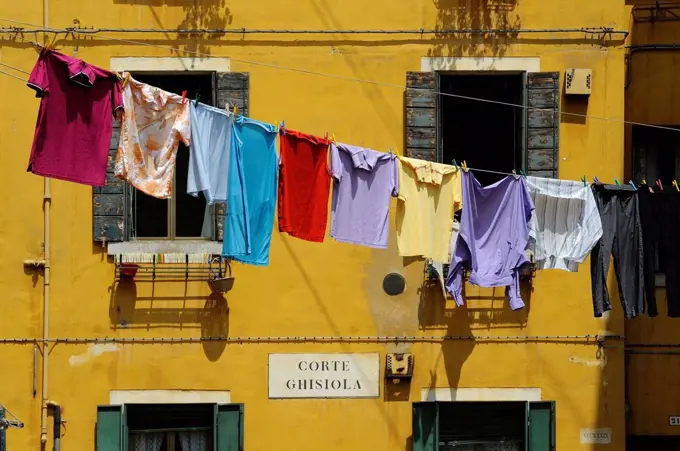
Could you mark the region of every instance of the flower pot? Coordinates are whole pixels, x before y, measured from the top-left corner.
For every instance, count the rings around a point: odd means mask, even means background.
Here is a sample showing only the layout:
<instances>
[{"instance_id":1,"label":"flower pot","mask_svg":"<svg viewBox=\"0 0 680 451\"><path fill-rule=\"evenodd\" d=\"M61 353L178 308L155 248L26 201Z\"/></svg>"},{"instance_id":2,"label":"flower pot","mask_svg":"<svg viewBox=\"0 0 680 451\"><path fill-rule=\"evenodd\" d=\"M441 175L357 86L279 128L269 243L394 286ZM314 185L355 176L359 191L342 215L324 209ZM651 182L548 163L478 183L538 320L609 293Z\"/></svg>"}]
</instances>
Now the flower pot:
<instances>
[{"instance_id":1,"label":"flower pot","mask_svg":"<svg viewBox=\"0 0 680 451\"><path fill-rule=\"evenodd\" d=\"M208 282L212 292L215 293L223 293L231 290L235 282L235 278L231 276L227 276L229 277L219 278L213 279Z\"/></svg>"},{"instance_id":2,"label":"flower pot","mask_svg":"<svg viewBox=\"0 0 680 451\"><path fill-rule=\"evenodd\" d=\"M121 277L128 278L134 278L139 268L139 264L129 263L121 263L120 266L120 273Z\"/></svg>"}]
</instances>

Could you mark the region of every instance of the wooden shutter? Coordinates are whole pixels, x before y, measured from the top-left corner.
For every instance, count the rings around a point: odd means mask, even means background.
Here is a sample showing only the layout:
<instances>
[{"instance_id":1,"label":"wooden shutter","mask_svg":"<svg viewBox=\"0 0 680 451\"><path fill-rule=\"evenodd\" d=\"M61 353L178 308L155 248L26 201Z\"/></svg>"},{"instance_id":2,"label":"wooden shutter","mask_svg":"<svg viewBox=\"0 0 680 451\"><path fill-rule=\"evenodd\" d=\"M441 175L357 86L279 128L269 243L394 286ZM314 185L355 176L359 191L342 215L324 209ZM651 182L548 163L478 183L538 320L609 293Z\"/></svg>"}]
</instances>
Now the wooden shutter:
<instances>
[{"instance_id":1,"label":"wooden shutter","mask_svg":"<svg viewBox=\"0 0 680 451\"><path fill-rule=\"evenodd\" d=\"M97 407L96 442L96 451L127 451L127 427L124 412L124 406L118 405L106 405Z\"/></svg>"},{"instance_id":2,"label":"wooden shutter","mask_svg":"<svg viewBox=\"0 0 680 451\"><path fill-rule=\"evenodd\" d=\"M249 116L249 73L230 72L226 73L218 72L216 75L216 106L224 109L227 103L232 107L236 106L239 110L238 115ZM215 204L214 213L215 240L219 241L223 240L225 210L225 203Z\"/></svg>"},{"instance_id":3,"label":"wooden shutter","mask_svg":"<svg viewBox=\"0 0 680 451\"><path fill-rule=\"evenodd\" d=\"M93 187L93 237L95 241L119 242L126 240L125 213L127 204L125 200L126 183L114 176L114 162L120 134L120 121L115 121L111 140L107 166L106 183L105 187Z\"/></svg>"},{"instance_id":4,"label":"wooden shutter","mask_svg":"<svg viewBox=\"0 0 680 451\"><path fill-rule=\"evenodd\" d=\"M405 103L406 136L405 151L405 156L431 161L437 161L436 130L436 107L438 103L436 97L436 78L434 72L407 72L406 82Z\"/></svg>"},{"instance_id":5,"label":"wooden shutter","mask_svg":"<svg viewBox=\"0 0 680 451\"><path fill-rule=\"evenodd\" d=\"M560 72L540 72L527 74L527 125L527 143L526 162L527 174L540 177L558 178L559 152L559 136L560 114L559 110L560 96Z\"/></svg>"},{"instance_id":6,"label":"wooden shutter","mask_svg":"<svg viewBox=\"0 0 680 451\"><path fill-rule=\"evenodd\" d=\"M214 451L243 451L244 447L244 404L217 404L215 408L214 433Z\"/></svg>"},{"instance_id":7,"label":"wooden shutter","mask_svg":"<svg viewBox=\"0 0 680 451\"><path fill-rule=\"evenodd\" d=\"M414 402L412 409L412 431L413 451L437 451L439 447L438 442L438 405L434 402Z\"/></svg>"},{"instance_id":8,"label":"wooden shutter","mask_svg":"<svg viewBox=\"0 0 680 451\"><path fill-rule=\"evenodd\" d=\"M555 402L528 402L527 405L528 430L527 451L554 451L556 446L555 423Z\"/></svg>"}]
</instances>

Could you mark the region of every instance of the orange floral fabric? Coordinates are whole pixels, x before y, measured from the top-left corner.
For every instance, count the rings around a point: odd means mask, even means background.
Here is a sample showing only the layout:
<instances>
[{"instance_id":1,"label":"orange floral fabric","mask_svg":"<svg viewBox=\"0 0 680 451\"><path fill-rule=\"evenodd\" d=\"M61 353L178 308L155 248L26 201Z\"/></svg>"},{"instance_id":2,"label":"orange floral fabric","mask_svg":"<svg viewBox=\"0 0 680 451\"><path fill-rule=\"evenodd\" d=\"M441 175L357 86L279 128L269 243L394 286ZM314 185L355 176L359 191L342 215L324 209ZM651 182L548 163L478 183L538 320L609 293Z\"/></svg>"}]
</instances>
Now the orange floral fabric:
<instances>
[{"instance_id":1,"label":"orange floral fabric","mask_svg":"<svg viewBox=\"0 0 680 451\"><path fill-rule=\"evenodd\" d=\"M180 140L189 147L191 133L189 101L182 102L182 97L136 81L127 73L123 75L127 81L123 89L123 102L125 110L122 121L121 135L115 161L115 175L119 178L126 180L137 189L151 196L159 198L169 198L172 194L172 185L178 147Z\"/></svg>"}]
</instances>

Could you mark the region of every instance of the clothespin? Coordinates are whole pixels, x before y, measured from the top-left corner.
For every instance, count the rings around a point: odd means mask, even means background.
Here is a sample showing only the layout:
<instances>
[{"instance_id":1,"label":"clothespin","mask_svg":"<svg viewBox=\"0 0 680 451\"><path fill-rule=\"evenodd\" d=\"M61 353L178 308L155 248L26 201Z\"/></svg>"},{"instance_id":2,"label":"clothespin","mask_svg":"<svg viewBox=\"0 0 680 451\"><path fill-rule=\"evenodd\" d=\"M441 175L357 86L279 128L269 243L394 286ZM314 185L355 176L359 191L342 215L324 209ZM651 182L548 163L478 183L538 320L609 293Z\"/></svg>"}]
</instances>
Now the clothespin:
<instances>
[{"instance_id":1,"label":"clothespin","mask_svg":"<svg viewBox=\"0 0 680 451\"><path fill-rule=\"evenodd\" d=\"M617 186L620 186L620 181L619 183L618 179L615 178L614 181Z\"/></svg>"},{"instance_id":2,"label":"clothespin","mask_svg":"<svg viewBox=\"0 0 680 451\"><path fill-rule=\"evenodd\" d=\"M454 160L453 158L452 163L452 164L455 168L456 166L456 169L460 169L460 168L455 158Z\"/></svg>"},{"instance_id":3,"label":"clothespin","mask_svg":"<svg viewBox=\"0 0 680 451\"><path fill-rule=\"evenodd\" d=\"M331 133L332 141L335 144L337 144L336 138L334 134L335 133Z\"/></svg>"},{"instance_id":4,"label":"clothespin","mask_svg":"<svg viewBox=\"0 0 680 451\"><path fill-rule=\"evenodd\" d=\"M516 179L518 178L515 168L514 170L513 168L512 173L513 177Z\"/></svg>"},{"instance_id":5,"label":"clothespin","mask_svg":"<svg viewBox=\"0 0 680 451\"><path fill-rule=\"evenodd\" d=\"M197 106L200 98L200 93L197 92L194 100L195 104L193 105Z\"/></svg>"},{"instance_id":6,"label":"clothespin","mask_svg":"<svg viewBox=\"0 0 680 451\"><path fill-rule=\"evenodd\" d=\"M642 179L642 183L643 185L647 185L647 183L645 179Z\"/></svg>"},{"instance_id":7,"label":"clothespin","mask_svg":"<svg viewBox=\"0 0 680 451\"><path fill-rule=\"evenodd\" d=\"M125 87L128 82L129 82L130 76L131 76L129 72L125 72L125 76L123 81L122 83L122 87Z\"/></svg>"},{"instance_id":8,"label":"clothespin","mask_svg":"<svg viewBox=\"0 0 680 451\"><path fill-rule=\"evenodd\" d=\"M663 186L660 179L657 179L656 183L657 187L661 190L659 191L663 191Z\"/></svg>"},{"instance_id":9,"label":"clothespin","mask_svg":"<svg viewBox=\"0 0 680 451\"><path fill-rule=\"evenodd\" d=\"M469 169L468 168L465 160L463 160L462 163L463 170L466 172L468 172Z\"/></svg>"},{"instance_id":10,"label":"clothespin","mask_svg":"<svg viewBox=\"0 0 680 451\"><path fill-rule=\"evenodd\" d=\"M637 190L637 187L632 180L629 180L629 184L632 186L634 190Z\"/></svg>"},{"instance_id":11,"label":"clothespin","mask_svg":"<svg viewBox=\"0 0 680 451\"><path fill-rule=\"evenodd\" d=\"M280 124L280 128L282 131L284 135L286 135L285 122L283 119Z\"/></svg>"},{"instance_id":12,"label":"clothespin","mask_svg":"<svg viewBox=\"0 0 680 451\"><path fill-rule=\"evenodd\" d=\"M675 186L676 191L680 192L680 189L676 180L674 178L673 183L672 181L674 188Z\"/></svg>"},{"instance_id":13,"label":"clothespin","mask_svg":"<svg viewBox=\"0 0 680 451\"><path fill-rule=\"evenodd\" d=\"M524 169L520 169L520 173L525 180L527 177L526 173L525 173Z\"/></svg>"},{"instance_id":14,"label":"clothespin","mask_svg":"<svg viewBox=\"0 0 680 451\"><path fill-rule=\"evenodd\" d=\"M391 157L393 154L393 152L391 148L389 148L388 151Z\"/></svg>"},{"instance_id":15,"label":"clothespin","mask_svg":"<svg viewBox=\"0 0 680 451\"><path fill-rule=\"evenodd\" d=\"M236 117L238 114L238 107L236 106L234 106L233 111L234 116Z\"/></svg>"},{"instance_id":16,"label":"clothespin","mask_svg":"<svg viewBox=\"0 0 680 451\"><path fill-rule=\"evenodd\" d=\"M584 187L588 187L587 186L586 176L584 175L581 180L582 180Z\"/></svg>"},{"instance_id":17,"label":"clothespin","mask_svg":"<svg viewBox=\"0 0 680 451\"><path fill-rule=\"evenodd\" d=\"M601 183L596 175L594 178L593 176L593 179L594 183L599 184Z\"/></svg>"},{"instance_id":18,"label":"clothespin","mask_svg":"<svg viewBox=\"0 0 680 451\"><path fill-rule=\"evenodd\" d=\"M185 91L182 91L182 98L181 103L184 104L186 100L187 92L187 90L183 90Z\"/></svg>"},{"instance_id":19,"label":"clothespin","mask_svg":"<svg viewBox=\"0 0 680 451\"><path fill-rule=\"evenodd\" d=\"M225 112L230 113L230 106L229 102L225 102Z\"/></svg>"}]
</instances>

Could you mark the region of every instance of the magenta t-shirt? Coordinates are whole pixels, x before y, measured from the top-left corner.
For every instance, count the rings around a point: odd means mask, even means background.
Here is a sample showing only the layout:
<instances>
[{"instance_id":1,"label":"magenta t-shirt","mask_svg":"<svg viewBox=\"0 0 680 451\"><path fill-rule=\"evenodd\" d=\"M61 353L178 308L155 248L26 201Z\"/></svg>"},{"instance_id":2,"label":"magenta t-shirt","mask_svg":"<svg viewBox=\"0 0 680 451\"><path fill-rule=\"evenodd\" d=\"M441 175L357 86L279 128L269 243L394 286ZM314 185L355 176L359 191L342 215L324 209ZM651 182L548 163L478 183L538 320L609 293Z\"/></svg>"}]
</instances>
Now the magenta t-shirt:
<instances>
[{"instance_id":1,"label":"magenta t-shirt","mask_svg":"<svg viewBox=\"0 0 680 451\"><path fill-rule=\"evenodd\" d=\"M51 50L43 50L26 84L37 91L36 97L42 97L31 154L27 170L37 175L96 186L105 186L107 159L110 145L114 110L123 107L121 86L115 74L82 61Z\"/></svg>"}]
</instances>

